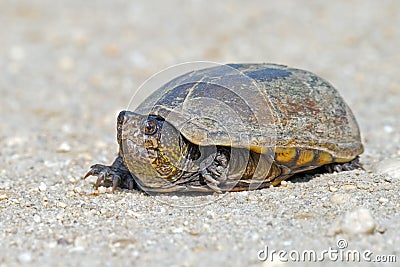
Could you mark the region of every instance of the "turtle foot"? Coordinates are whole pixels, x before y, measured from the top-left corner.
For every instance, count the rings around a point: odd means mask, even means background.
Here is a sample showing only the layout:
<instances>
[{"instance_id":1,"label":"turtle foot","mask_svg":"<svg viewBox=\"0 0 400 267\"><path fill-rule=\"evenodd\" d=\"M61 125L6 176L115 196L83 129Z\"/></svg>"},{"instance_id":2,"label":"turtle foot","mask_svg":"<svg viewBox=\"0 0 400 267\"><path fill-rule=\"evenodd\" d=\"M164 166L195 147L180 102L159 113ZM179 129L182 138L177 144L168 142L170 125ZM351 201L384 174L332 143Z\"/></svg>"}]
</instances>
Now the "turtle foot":
<instances>
[{"instance_id":1,"label":"turtle foot","mask_svg":"<svg viewBox=\"0 0 400 267\"><path fill-rule=\"evenodd\" d=\"M223 192L219 186L219 185L227 180L228 166L229 159L226 153L220 149L218 149L217 153L213 161L210 165L205 168L202 168L201 173L201 175L206 183L210 188L216 192L221 193Z\"/></svg>"},{"instance_id":2,"label":"turtle foot","mask_svg":"<svg viewBox=\"0 0 400 267\"><path fill-rule=\"evenodd\" d=\"M102 184L107 187L112 186L113 193L118 187L130 189L133 189L137 186L133 178L129 172L124 166L120 157L117 158L111 166L108 166L100 164L91 165L90 169L83 178L84 179L90 176L97 176L97 180L95 184L96 189Z\"/></svg>"},{"instance_id":3,"label":"turtle foot","mask_svg":"<svg viewBox=\"0 0 400 267\"><path fill-rule=\"evenodd\" d=\"M360 169L364 170L364 167L363 169L362 165L359 160L359 159L358 155L356 158L349 162L343 163L335 163L326 165L326 167L327 171L331 173L335 171L338 172L355 170L356 169Z\"/></svg>"}]
</instances>

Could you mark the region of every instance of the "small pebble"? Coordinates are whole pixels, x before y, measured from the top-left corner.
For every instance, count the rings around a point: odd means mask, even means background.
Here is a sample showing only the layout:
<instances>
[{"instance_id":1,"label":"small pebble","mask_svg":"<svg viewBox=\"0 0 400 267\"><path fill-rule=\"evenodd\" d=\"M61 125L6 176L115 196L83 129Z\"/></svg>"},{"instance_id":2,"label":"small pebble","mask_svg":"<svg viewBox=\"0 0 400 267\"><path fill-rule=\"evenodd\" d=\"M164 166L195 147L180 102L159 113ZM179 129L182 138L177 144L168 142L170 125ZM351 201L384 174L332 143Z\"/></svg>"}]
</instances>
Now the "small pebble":
<instances>
[{"instance_id":1,"label":"small pebble","mask_svg":"<svg viewBox=\"0 0 400 267\"><path fill-rule=\"evenodd\" d=\"M397 179L400 179L400 158L390 158L392 159L387 159L383 160L374 166L374 171L376 171L378 173L385 174Z\"/></svg>"},{"instance_id":2,"label":"small pebble","mask_svg":"<svg viewBox=\"0 0 400 267\"><path fill-rule=\"evenodd\" d=\"M28 263L32 261L32 256L31 252L25 252L23 253L18 255L18 261L22 263Z\"/></svg>"},{"instance_id":3,"label":"small pebble","mask_svg":"<svg viewBox=\"0 0 400 267\"><path fill-rule=\"evenodd\" d=\"M0 184L0 190L10 189L11 187L10 183L6 181L2 181ZM5 174L5 173L6 172L2 173Z\"/></svg>"},{"instance_id":4,"label":"small pebble","mask_svg":"<svg viewBox=\"0 0 400 267\"><path fill-rule=\"evenodd\" d=\"M77 236L74 241L74 246L78 248L84 248L88 246L88 241L86 237L84 236Z\"/></svg>"},{"instance_id":5,"label":"small pebble","mask_svg":"<svg viewBox=\"0 0 400 267\"><path fill-rule=\"evenodd\" d=\"M47 187L47 185L43 182L42 181L39 185L38 189L40 189L38 190L42 192L46 191Z\"/></svg>"},{"instance_id":6,"label":"small pebble","mask_svg":"<svg viewBox=\"0 0 400 267\"><path fill-rule=\"evenodd\" d=\"M384 204L388 202L389 200L386 198L382 197L378 199L378 202L382 204Z\"/></svg>"},{"instance_id":7,"label":"small pebble","mask_svg":"<svg viewBox=\"0 0 400 267\"><path fill-rule=\"evenodd\" d=\"M71 149L70 145L68 143L64 142L62 143L61 143L59 147L58 147L56 151L60 153L65 153L70 151Z\"/></svg>"},{"instance_id":8,"label":"small pebble","mask_svg":"<svg viewBox=\"0 0 400 267\"><path fill-rule=\"evenodd\" d=\"M383 226L377 226L376 231L382 234L386 232L387 229Z\"/></svg>"},{"instance_id":9,"label":"small pebble","mask_svg":"<svg viewBox=\"0 0 400 267\"><path fill-rule=\"evenodd\" d=\"M132 217L138 218L141 217L141 214L137 212L130 210L128 210L127 212L127 216L128 215Z\"/></svg>"},{"instance_id":10,"label":"small pebble","mask_svg":"<svg viewBox=\"0 0 400 267\"><path fill-rule=\"evenodd\" d=\"M215 213L213 211L209 210L207 210L206 215L206 216L208 219L212 219L215 218Z\"/></svg>"},{"instance_id":11,"label":"small pebble","mask_svg":"<svg viewBox=\"0 0 400 267\"><path fill-rule=\"evenodd\" d=\"M170 231L173 233L181 233L185 230L181 227L177 227L175 228L174 228Z\"/></svg>"},{"instance_id":12,"label":"small pebble","mask_svg":"<svg viewBox=\"0 0 400 267\"><path fill-rule=\"evenodd\" d=\"M341 217L336 221L334 229L336 234L341 233L347 234L351 236L360 235L372 234L376 228L376 224L369 210L365 208L358 208L358 209L348 212Z\"/></svg>"},{"instance_id":13,"label":"small pebble","mask_svg":"<svg viewBox=\"0 0 400 267\"><path fill-rule=\"evenodd\" d=\"M69 71L69 70L73 69L75 64L73 59L69 57L64 56L59 59L58 64L61 70L65 71Z\"/></svg>"},{"instance_id":14,"label":"small pebble","mask_svg":"<svg viewBox=\"0 0 400 267\"><path fill-rule=\"evenodd\" d=\"M64 214L60 214L62 213L58 214L57 213L56 218L58 220L63 220L64 218Z\"/></svg>"},{"instance_id":15,"label":"small pebble","mask_svg":"<svg viewBox=\"0 0 400 267\"><path fill-rule=\"evenodd\" d=\"M337 192L338 190L336 187L330 186L329 189L330 192Z\"/></svg>"},{"instance_id":16,"label":"small pebble","mask_svg":"<svg viewBox=\"0 0 400 267\"><path fill-rule=\"evenodd\" d=\"M101 214L107 214L108 213L108 209L104 208L101 208L100 211Z\"/></svg>"},{"instance_id":17,"label":"small pebble","mask_svg":"<svg viewBox=\"0 0 400 267\"><path fill-rule=\"evenodd\" d=\"M80 187L75 187L73 190L74 192L79 194L80 192L81 194L82 190Z\"/></svg>"},{"instance_id":18,"label":"small pebble","mask_svg":"<svg viewBox=\"0 0 400 267\"><path fill-rule=\"evenodd\" d=\"M129 56L130 61L135 65L143 66L147 65L148 61L146 57L141 53L137 51L133 51Z\"/></svg>"},{"instance_id":19,"label":"small pebble","mask_svg":"<svg viewBox=\"0 0 400 267\"><path fill-rule=\"evenodd\" d=\"M119 52L119 50L117 46L118 45L112 44L107 44L104 48L103 50L105 55L112 57L117 56Z\"/></svg>"},{"instance_id":20,"label":"small pebble","mask_svg":"<svg viewBox=\"0 0 400 267\"><path fill-rule=\"evenodd\" d=\"M63 202L58 202L57 205L57 207L62 208L66 208L67 206L67 204Z\"/></svg>"},{"instance_id":21,"label":"small pebble","mask_svg":"<svg viewBox=\"0 0 400 267\"><path fill-rule=\"evenodd\" d=\"M45 197L41 200L43 201L43 206L46 207L47 207L49 203L48 204L48 199L49 198Z\"/></svg>"},{"instance_id":22,"label":"small pebble","mask_svg":"<svg viewBox=\"0 0 400 267\"><path fill-rule=\"evenodd\" d=\"M286 246L287 247L292 245L293 243L293 241L291 240L286 240L282 242L284 246Z\"/></svg>"},{"instance_id":23,"label":"small pebble","mask_svg":"<svg viewBox=\"0 0 400 267\"><path fill-rule=\"evenodd\" d=\"M287 181L281 181L281 186L286 187L287 187L288 183Z\"/></svg>"},{"instance_id":24,"label":"small pebble","mask_svg":"<svg viewBox=\"0 0 400 267\"><path fill-rule=\"evenodd\" d=\"M252 241L256 241L260 239L260 235L256 233L255 233L251 235L251 239Z\"/></svg>"},{"instance_id":25,"label":"small pebble","mask_svg":"<svg viewBox=\"0 0 400 267\"><path fill-rule=\"evenodd\" d=\"M1 194L0 196L0 200L4 200L8 199L8 196L5 194Z\"/></svg>"},{"instance_id":26,"label":"small pebble","mask_svg":"<svg viewBox=\"0 0 400 267\"><path fill-rule=\"evenodd\" d=\"M98 192L101 194L105 194L107 192L107 188L103 186L99 186L101 187L98 187Z\"/></svg>"},{"instance_id":27,"label":"small pebble","mask_svg":"<svg viewBox=\"0 0 400 267\"><path fill-rule=\"evenodd\" d=\"M40 216L36 214L37 215L34 215L33 219L36 223L40 223L41 221L41 217Z\"/></svg>"},{"instance_id":28,"label":"small pebble","mask_svg":"<svg viewBox=\"0 0 400 267\"><path fill-rule=\"evenodd\" d=\"M331 203L340 205L348 202L349 200L350 202L350 195L348 194L338 193L332 194L330 201Z\"/></svg>"},{"instance_id":29,"label":"small pebble","mask_svg":"<svg viewBox=\"0 0 400 267\"><path fill-rule=\"evenodd\" d=\"M249 193L248 191L239 191L238 193L237 191L237 195L244 197L247 197Z\"/></svg>"},{"instance_id":30,"label":"small pebble","mask_svg":"<svg viewBox=\"0 0 400 267\"><path fill-rule=\"evenodd\" d=\"M343 189L348 191L352 190L357 189L357 186L352 184L346 184L342 186Z\"/></svg>"},{"instance_id":31,"label":"small pebble","mask_svg":"<svg viewBox=\"0 0 400 267\"><path fill-rule=\"evenodd\" d=\"M385 125L384 127L384 131L387 133L391 133L395 130L394 129L393 127L389 125Z\"/></svg>"}]
</instances>

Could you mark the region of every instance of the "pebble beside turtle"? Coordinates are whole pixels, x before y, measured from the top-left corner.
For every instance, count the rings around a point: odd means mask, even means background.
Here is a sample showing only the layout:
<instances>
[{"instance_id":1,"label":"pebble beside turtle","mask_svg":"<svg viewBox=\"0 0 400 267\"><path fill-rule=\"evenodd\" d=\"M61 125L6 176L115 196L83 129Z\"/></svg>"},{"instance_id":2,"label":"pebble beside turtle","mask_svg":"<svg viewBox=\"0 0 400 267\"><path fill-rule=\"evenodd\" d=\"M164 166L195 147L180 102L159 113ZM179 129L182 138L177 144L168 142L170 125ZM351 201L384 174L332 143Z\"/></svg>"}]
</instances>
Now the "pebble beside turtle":
<instances>
[{"instance_id":1,"label":"pebble beside turtle","mask_svg":"<svg viewBox=\"0 0 400 267\"><path fill-rule=\"evenodd\" d=\"M207 192L219 192L249 190L275 185L295 174L325 166L327 170L350 170L361 167L358 157L363 151L358 125L351 111L333 86L323 79L307 71L274 64L228 64L190 72L174 79L164 85L143 101L135 111L121 111L117 120L117 137L120 149L119 154L111 166L94 164L84 178L92 175L97 176L96 188L102 183L115 189L118 187L157 192L192 191ZM258 93L249 89L250 85L243 81L243 76L253 81ZM220 117L220 121L209 119L213 118ZM210 99L202 103L201 99ZM231 107L234 112L228 112Z\"/></svg>"}]
</instances>

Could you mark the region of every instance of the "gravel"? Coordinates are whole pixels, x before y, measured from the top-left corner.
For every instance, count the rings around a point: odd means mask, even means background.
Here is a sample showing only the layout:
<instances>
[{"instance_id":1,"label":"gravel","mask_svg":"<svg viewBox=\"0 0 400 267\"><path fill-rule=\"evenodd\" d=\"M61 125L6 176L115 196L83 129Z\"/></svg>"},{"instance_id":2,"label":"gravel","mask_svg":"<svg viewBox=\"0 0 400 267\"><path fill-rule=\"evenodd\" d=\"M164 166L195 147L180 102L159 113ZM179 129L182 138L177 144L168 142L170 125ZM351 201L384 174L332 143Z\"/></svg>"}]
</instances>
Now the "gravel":
<instances>
[{"instance_id":1,"label":"gravel","mask_svg":"<svg viewBox=\"0 0 400 267\"><path fill-rule=\"evenodd\" d=\"M373 218L369 210L364 208L358 208L355 210L346 212L343 217L338 219L335 224L337 224L332 228L335 229L335 234L343 233L350 236L359 235L373 234L376 228L376 223Z\"/></svg>"},{"instance_id":2,"label":"gravel","mask_svg":"<svg viewBox=\"0 0 400 267\"><path fill-rule=\"evenodd\" d=\"M1 1L0 58L0 244L0 266L287 266L294 261L282 262L278 259L261 261L258 254L261 250L292 251L340 249L343 244L348 244L343 250L371 251L374 255L397 255L397 263L387 263L383 266L398 266L400 259L400 119L400 78L398 69L400 40L400 4L395 1L310 1L306 3L297 1L165 1L56 1ZM219 62L273 62L311 70L332 82L352 109L360 125L365 151L361 158L365 170L295 177L280 186L256 191L193 196L183 195L161 195L149 196L141 192L120 190L112 194L109 188L93 189L95 178L81 179L92 163L112 163L117 151L115 124L118 112L127 106L136 89L151 75L171 65L194 60L207 60ZM132 101L139 103L144 95L138 93ZM373 262L363 261L358 265L375 266ZM302 262L296 266L309 266L309 262ZM327 258L321 265L332 262Z\"/></svg>"}]
</instances>

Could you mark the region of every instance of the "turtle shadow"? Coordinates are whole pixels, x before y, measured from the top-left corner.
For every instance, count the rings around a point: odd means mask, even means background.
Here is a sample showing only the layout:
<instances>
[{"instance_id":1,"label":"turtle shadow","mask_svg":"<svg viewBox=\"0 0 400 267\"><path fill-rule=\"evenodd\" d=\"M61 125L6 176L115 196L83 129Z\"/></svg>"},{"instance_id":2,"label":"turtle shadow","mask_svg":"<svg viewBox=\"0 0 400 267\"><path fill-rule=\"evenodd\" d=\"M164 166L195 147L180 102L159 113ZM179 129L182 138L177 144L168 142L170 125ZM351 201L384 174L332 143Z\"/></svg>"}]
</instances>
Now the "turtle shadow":
<instances>
[{"instance_id":1,"label":"turtle shadow","mask_svg":"<svg viewBox=\"0 0 400 267\"><path fill-rule=\"evenodd\" d=\"M315 169L300 173L294 175L287 179L292 183L305 183L309 182L314 179L324 174L327 174L332 173L331 171L327 170L328 169L324 166L322 166L320 167Z\"/></svg>"}]
</instances>

